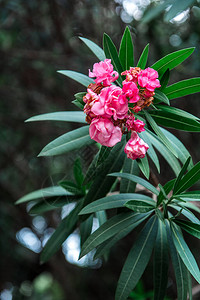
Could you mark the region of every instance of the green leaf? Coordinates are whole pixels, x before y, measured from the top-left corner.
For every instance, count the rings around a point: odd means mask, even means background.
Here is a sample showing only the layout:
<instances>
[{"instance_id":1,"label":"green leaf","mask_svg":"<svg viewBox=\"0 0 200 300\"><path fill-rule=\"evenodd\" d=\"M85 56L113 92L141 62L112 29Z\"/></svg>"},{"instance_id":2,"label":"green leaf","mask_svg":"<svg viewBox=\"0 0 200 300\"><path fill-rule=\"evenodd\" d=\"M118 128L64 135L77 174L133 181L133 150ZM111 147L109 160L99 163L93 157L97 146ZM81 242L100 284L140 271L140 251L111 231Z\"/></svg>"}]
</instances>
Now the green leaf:
<instances>
[{"instance_id":1,"label":"green leaf","mask_svg":"<svg viewBox=\"0 0 200 300\"><path fill-rule=\"evenodd\" d=\"M137 183L143 186L147 189L151 191L153 193L157 195L159 194L159 192L154 186L144 179L137 176L126 173L111 173L113 174L109 174L109 176L113 176L127 179Z\"/></svg>"},{"instance_id":2,"label":"green leaf","mask_svg":"<svg viewBox=\"0 0 200 300\"><path fill-rule=\"evenodd\" d=\"M99 151L98 159L96 165L99 165L104 162L107 157L109 156L111 149L110 147L105 146L101 146L100 150Z\"/></svg>"},{"instance_id":3,"label":"green leaf","mask_svg":"<svg viewBox=\"0 0 200 300\"><path fill-rule=\"evenodd\" d=\"M108 157L105 161L105 164L101 164L103 165L103 167L92 183L88 192L85 198L85 202L84 205L86 205L95 200L104 197L110 190L115 180L116 179L105 175L109 173L120 171L123 165L125 155L124 150L124 138L121 142L116 144L111 151Z\"/></svg>"},{"instance_id":4,"label":"green leaf","mask_svg":"<svg viewBox=\"0 0 200 300\"><path fill-rule=\"evenodd\" d=\"M189 192L188 192L180 194L176 194L176 197L179 197L186 201L200 201L200 191L191 191Z\"/></svg>"},{"instance_id":5,"label":"green leaf","mask_svg":"<svg viewBox=\"0 0 200 300\"><path fill-rule=\"evenodd\" d=\"M31 208L29 211L29 214L42 214L49 211L59 208L63 207L65 205L69 204L69 202L76 201L81 198L78 196L67 196L67 199L65 196L65 198L63 197L58 199L58 198L49 199L44 201L41 201L37 203L33 206Z\"/></svg>"},{"instance_id":6,"label":"green leaf","mask_svg":"<svg viewBox=\"0 0 200 300\"><path fill-rule=\"evenodd\" d=\"M155 203L154 203L151 201L146 201L142 200L142 201L135 200L131 200L127 202L123 205L126 207L136 212L143 213L150 211L155 209Z\"/></svg>"},{"instance_id":7,"label":"green leaf","mask_svg":"<svg viewBox=\"0 0 200 300\"><path fill-rule=\"evenodd\" d=\"M169 265L168 248L167 233L165 224L161 221L159 219L159 223L157 236L155 245L154 256L154 300L160 300L164 299L164 298L166 291L168 279L168 267Z\"/></svg>"},{"instance_id":8,"label":"green leaf","mask_svg":"<svg viewBox=\"0 0 200 300\"><path fill-rule=\"evenodd\" d=\"M133 46L131 34L129 29L128 26L127 26L122 37L122 38L119 51L119 58L122 66L124 70L128 70L129 68L134 66L134 65Z\"/></svg>"},{"instance_id":9,"label":"green leaf","mask_svg":"<svg viewBox=\"0 0 200 300\"><path fill-rule=\"evenodd\" d=\"M146 12L142 18L142 23L147 23L149 22L158 16L173 2L175 1L173 0L167 0L165 1L163 2L165 3L157 4L156 6L152 7Z\"/></svg>"},{"instance_id":10,"label":"green leaf","mask_svg":"<svg viewBox=\"0 0 200 300\"><path fill-rule=\"evenodd\" d=\"M200 77L196 77L198 78L187 79L173 84L165 88L163 92L164 92L169 99L173 99L185 96L199 92L200 92Z\"/></svg>"},{"instance_id":11,"label":"green leaf","mask_svg":"<svg viewBox=\"0 0 200 300\"><path fill-rule=\"evenodd\" d=\"M100 48L97 44L90 40L86 38L80 37L78 38L81 39L87 46L96 56L100 61L102 61L106 59L103 49Z\"/></svg>"},{"instance_id":12,"label":"green leaf","mask_svg":"<svg viewBox=\"0 0 200 300\"><path fill-rule=\"evenodd\" d=\"M130 158L125 157L124 163L122 171L124 172L122 173L127 173L132 174L139 175L139 169L136 161L134 160L128 159ZM124 178L122 178L120 182L120 193L134 193L135 191L136 183L132 181L128 180Z\"/></svg>"},{"instance_id":13,"label":"green leaf","mask_svg":"<svg viewBox=\"0 0 200 300\"><path fill-rule=\"evenodd\" d=\"M159 90L155 90L154 100L155 98L155 100L159 100L160 103L160 101L168 105L170 105L169 99L167 97L163 92Z\"/></svg>"},{"instance_id":14,"label":"green leaf","mask_svg":"<svg viewBox=\"0 0 200 300\"><path fill-rule=\"evenodd\" d=\"M99 226L103 225L107 220L107 216L105 210L100 211L96 212L96 214L95 214L99 222Z\"/></svg>"},{"instance_id":15,"label":"green leaf","mask_svg":"<svg viewBox=\"0 0 200 300\"><path fill-rule=\"evenodd\" d=\"M119 74L119 76L117 80L120 86L122 83L122 79L121 74L123 71L123 69L120 62L118 55L117 50L111 39L108 35L104 33L103 42L103 46L105 54L107 58L111 59L111 63L113 64L114 70L116 70Z\"/></svg>"},{"instance_id":16,"label":"green leaf","mask_svg":"<svg viewBox=\"0 0 200 300\"><path fill-rule=\"evenodd\" d=\"M196 261L187 245L184 240L183 238L173 224L171 224L172 236L174 244L183 262L187 268L188 270L197 281L199 284L200 282L200 274L199 269L197 265Z\"/></svg>"},{"instance_id":17,"label":"green leaf","mask_svg":"<svg viewBox=\"0 0 200 300\"><path fill-rule=\"evenodd\" d=\"M86 123L85 118L85 114L82 112L72 111L68 112L64 111L62 112L56 112L44 114L34 116L26 120L25 122L42 121L62 121L73 122Z\"/></svg>"},{"instance_id":18,"label":"green leaf","mask_svg":"<svg viewBox=\"0 0 200 300\"><path fill-rule=\"evenodd\" d=\"M163 187L164 190L166 195L168 195L170 191L171 191L174 185L176 179L171 179L173 180L168 181ZM161 203L164 198L165 200L165 196L163 192L161 190L157 198L157 205L158 207Z\"/></svg>"},{"instance_id":19,"label":"green leaf","mask_svg":"<svg viewBox=\"0 0 200 300\"><path fill-rule=\"evenodd\" d=\"M174 113L174 111L168 111L162 110L158 109L160 110L153 110L149 111L149 114L152 116L156 123L157 123L160 125L171 128L178 129L183 131L196 132L200 132L200 123L193 119L178 115L177 113Z\"/></svg>"},{"instance_id":20,"label":"green leaf","mask_svg":"<svg viewBox=\"0 0 200 300\"><path fill-rule=\"evenodd\" d=\"M156 153L152 145L151 141L146 133L146 131L142 132L138 135L144 140L144 142L148 144L149 148L147 152L147 154L151 159L152 161L155 165L158 171L159 174L160 172L160 166L158 158Z\"/></svg>"},{"instance_id":21,"label":"green leaf","mask_svg":"<svg viewBox=\"0 0 200 300\"><path fill-rule=\"evenodd\" d=\"M89 237L86 241L82 247L81 253L80 254L80 258L84 256L100 244L106 240L113 236L117 233L123 228L129 226L129 225L134 223L138 220L140 219L140 215L136 215L138 216L136 217L134 212L126 212L117 215L113 217L106 222L101 226L94 232Z\"/></svg>"},{"instance_id":22,"label":"green leaf","mask_svg":"<svg viewBox=\"0 0 200 300\"><path fill-rule=\"evenodd\" d=\"M178 219L173 218L175 219L173 219L171 220L183 229L192 235L198 238L199 240L200 238L200 224L196 224L192 222Z\"/></svg>"},{"instance_id":23,"label":"green leaf","mask_svg":"<svg viewBox=\"0 0 200 300\"><path fill-rule=\"evenodd\" d=\"M181 180L179 183L179 186L174 193L175 195L181 193L189 188L197 182L200 178L200 162L198 162Z\"/></svg>"},{"instance_id":24,"label":"green leaf","mask_svg":"<svg viewBox=\"0 0 200 300\"><path fill-rule=\"evenodd\" d=\"M149 179L150 173L149 163L147 157L148 156L143 157L145 158L139 159L136 160L139 167L141 171L147 179Z\"/></svg>"},{"instance_id":25,"label":"green leaf","mask_svg":"<svg viewBox=\"0 0 200 300\"><path fill-rule=\"evenodd\" d=\"M169 221L166 220L167 225L168 243L171 256L176 279L177 292L178 296L177 300L187 300L187 269L181 259L174 245L171 234L171 230L169 225Z\"/></svg>"},{"instance_id":26,"label":"green leaf","mask_svg":"<svg viewBox=\"0 0 200 300\"><path fill-rule=\"evenodd\" d=\"M100 174L99 173L97 170L98 169L97 167L97 163L99 155L99 151L94 157L91 163L88 168L84 179L83 184L84 185L88 184L90 182L95 179L96 176Z\"/></svg>"},{"instance_id":27,"label":"green leaf","mask_svg":"<svg viewBox=\"0 0 200 300\"><path fill-rule=\"evenodd\" d=\"M158 71L159 75L160 75L164 74L167 69L171 70L180 64L190 56L193 52L195 48L187 48L185 49L179 50L175 52L169 54L162 58L151 66L154 69ZM166 96L168 96L167 92L166 94L165 92ZM172 98L167 97L170 99Z\"/></svg>"},{"instance_id":28,"label":"green leaf","mask_svg":"<svg viewBox=\"0 0 200 300\"><path fill-rule=\"evenodd\" d=\"M170 113L177 114L178 118L180 116L194 120L199 120L199 118L183 110L173 107L169 106L165 106L156 104L156 106L157 108Z\"/></svg>"},{"instance_id":29,"label":"green leaf","mask_svg":"<svg viewBox=\"0 0 200 300\"><path fill-rule=\"evenodd\" d=\"M176 194L176 192L179 188L179 186L180 182L186 171L191 160L191 156L189 157L188 158L182 168L177 178L176 179L176 180L174 184L173 193Z\"/></svg>"},{"instance_id":30,"label":"green leaf","mask_svg":"<svg viewBox=\"0 0 200 300\"><path fill-rule=\"evenodd\" d=\"M164 128L160 128L161 130L167 137L171 142L174 148L175 148L178 155L178 157L183 164L184 164L187 159L190 155L190 154L186 148L185 147L180 140L171 133L165 129ZM192 168L193 167L193 163L191 159L189 166L188 165L188 170Z\"/></svg>"},{"instance_id":31,"label":"green leaf","mask_svg":"<svg viewBox=\"0 0 200 300\"><path fill-rule=\"evenodd\" d=\"M51 156L63 154L73 150L80 149L81 147L95 143L95 141L90 138L89 131L89 126L85 126L74 130L62 135L51 142L42 149L38 156Z\"/></svg>"},{"instance_id":32,"label":"green leaf","mask_svg":"<svg viewBox=\"0 0 200 300\"><path fill-rule=\"evenodd\" d=\"M80 215L85 214L91 213L103 210L104 209L109 209L123 207L126 202L130 200L145 200L155 202L151 198L145 195L140 194L136 193L126 193L122 194L117 194L105 197L104 197L93 202L86 206L81 210Z\"/></svg>"},{"instance_id":33,"label":"green leaf","mask_svg":"<svg viewBox=\"0 0 200 300\"><path fill-rule=\"evenodd\" d=\"M137 214L135 214L135 216L136 222L128 226L123 228L116 234L112 237L101 244L99 245L95 254L94 259L96 259L100 257L104 254L118 241L127 235L135 228L145 220L151 213L152 212L148 212L148 213L141 214L143 213ZM140 215L140 219L138 219L138 215Z\"/></svg>"},{"instance_id":34,"label":"green leaf","mask_svg":"<svg viewBox=\"0 0 200 300\"><path fill-rule=\"evenodd\" d=\"M88 87L89 84L94 83L94 80L89 77L88 76L75 71L67 70L59 70L61 71L57 71L57 72L70 78L78 82L83 85L83 86Z\"/></svg>"},{"instance_id":35,"label":"green leaf","mask_svg":"<svg viewBox=\"0 0 200 300\"><path fill-rule=\"evenodd\" d=\"M84 109L84 105L79 102L79 101L75 99L75 100L72 101L73 104L82 110Z\"/></svg>"},{"instance_id":36,"label":"green leaf","mask_svg":"<svg viewBox=\"0 0 200 300\"><path fill-rule=\"evenodd\" d=\"M187 218L194 223L200 224L200 222L196 216L189 210L186 207L179 205L170 204L169 206L173 207L175 209Z\"/></svg>"},{"instance_id":37,"label":"green leaf","mask_svg":"<svg viewBox=\"0 0 200 300\"><path fill-rule=\"evenodd\" d=\"M76 184L72 182L67 180L62 180L64 181L60 181L59 184L62 187L68 191L76 195L83 195L83 191L81 190L80 189Z\"/></svg>"},{"instance_id":38,"label":"green leaf","mask_svg":"<svg viewBox=\"0 0 200 300\"><path fill-rule=\"evenodd\" d=\"M87 219L82 222L81 221L80 228L80 233L81 243L81 247L90 235L92 230L93 222L93 215L90 215Z\"/></svg>"},{"instance_id":39,"label":"green leaf","mask_svg":"<svg viewBox=\"0 0 200 300\"><path fill-rule=\"evenodd\" d=\"M149 44L147 44L144 49L141 55L137 64L137 67L140 67L141 69L145 69L148 57L149 48Z\"/></svg>"},{"instance_id":40,"label":"green leaf","mask_svg":"<svg viewBox=\"0 0 200 300\"><path fill-rule=\"evenodd\" d=\"M150 125L156 134L167 148L177 157L177 154L169 139L164 135L154 120L148 112L144 111L145 116Z\"/></svg>"},{"instance_id":41,"label":"green leaf","mask_svg":"<svg viewBox=\"0 0 200 300\"><path fill-rule=\"evenodd\" d=\"M153 248L156 237L158 224L157 218L154 215L147 223L143 229L140 233L134 245L130 251L127 258L121 273L118 283L115 299L118 300L126 300L130 293L134 288L142 275L149 261Z\"/></svg>"},{"instance_id":42,"label":"green leaf","mask_svg":"<svg viewBox=\"0 0 200 300\"><path fill-rule=\"evenodd\" d=\"M147 134L151 140L154 146L160 153L167 162L171 167L175 174L175 175L179 176L178 175L181 169L180 165L178 161L174 155L170 152L168 150L164 145L159 139L159 138L150 131L147 128L146 130Z\"/></svg>"},{"instance_id":43,"label":"green leaf","mask_svg":"<svg viewBox=\"0 0 200 300\"><path fill-rule=\"evenodd\" d=\"M50 257L56 253L60 248L62 244L73 231L75 228L76 224L78 220L78 214L82 206L83 201L80 201L77 205L70 213L70 214L63 219L55 231L49 239L45 245L41 254L41 262L43 263L50 259Z\"/></svg>"},{"instance_id":44,"label":"green leaf","mask_svg":"<svg viewBox=\"0 0 200 300\"><path fill-rule=\"evenodd\" d=\"M73 169L74 177L79 188L81 188L83 183L84 177L82 170L82 168L80 158L77 158L74 163Z\"/></svg>"},{"instance_id":45,"label":"green leaf","mask_svg":"<svg viewBox=\"0 0 200 300\"><path fill-rule=\"evenodd\" d=\"M185 200L183 199L180 200L183 201L181 204L183 206L189 209L191 209L199 213L200 213L200 208L196 205L192 203L188 202L185 202Z\"/></svg>"},{"instance_id":46,"label":"green leaf","mask_svg":"<svg viewBox=\"0 0 200 300\"><path fill-rule=\"evenodd\" d=\"M42 198L43 199L50 197L68 196L72 195L72 193L59 186L51 186L53 187L49 187L34 191L34 192L29 193L26 195L22 197L15 202L15 204L19 204L34 200Z\"/></svg>"},{"instance_id":47,"label":"green leaf","mask_svg":"<svg viewBox=\"0 0 200 300\"><path fill-rule=\"evenodd\" d=\"M169 81L170 72L168 68L162 76L160 80L160 82L161 88L160 86L159 90L163 91L166 87Z\"/></svg>"},{"instance_id":48,"label":"green leaf","mask_svg":"<svg viewBox=\"0 0 200 300\"><path fill-rule=\"evenodd\" d=\"M194 0L186 0L182 1L174 1L174 3L166 14L164 19L167 23L168 22L179 14L185 10L189 7L192 6L193 3L197 1Z\"/></svg>"}]
</instances>

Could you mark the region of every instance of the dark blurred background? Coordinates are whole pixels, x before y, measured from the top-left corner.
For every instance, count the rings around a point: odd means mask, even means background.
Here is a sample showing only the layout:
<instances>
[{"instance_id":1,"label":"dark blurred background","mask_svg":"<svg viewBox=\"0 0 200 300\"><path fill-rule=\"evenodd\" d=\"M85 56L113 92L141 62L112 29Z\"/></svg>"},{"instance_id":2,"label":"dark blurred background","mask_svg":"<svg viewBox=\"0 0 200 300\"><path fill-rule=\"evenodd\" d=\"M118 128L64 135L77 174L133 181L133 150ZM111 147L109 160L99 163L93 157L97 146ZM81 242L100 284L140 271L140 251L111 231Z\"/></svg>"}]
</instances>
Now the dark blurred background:
<instances>
[{"instance_id":1,"label":"dark blurred background","mask_svg":"<svg viewBox=\"0 0 200 300\"><path fill-rule=\"evenodd\" d=\"M58 136L78 126L70 123L56 123L52 122L24 123L24 120L34 115L49 112L78 109L70 103L75 93L85 90L79 84L55 72L60 69L70 69L87 74L89 69L97 60L86 46L79 40L78 35L91 39L102 47L102 34L107 32L118 46L125 27L129 24L134 42L136 62L145 45L150 42L149 66L164 55L182 48L196 47L194 54L183 64L175 69L169 82L173 82L186 78L200 76L200 14L199 1L193 2L194 7L189 8L170 21L164 22L164 11L144 24L142 21L144 12L153 10L156 1L144 0L107 0L103 1L91 0L52 0L48 1L30 0L0 0L0 100L1 139L0 146L0 230L1 234L0 253L0 300L18 299L45 300L57 300L68 299L73 300L114 299L114 293L122 265L130 247L133 236L129 236L112 250L108 262L102 265L102 261L92 262L91 256L87 256L84 260L77 262L79 250L79 237L77 232L68 238L63 247L47 264L39 265L39 254L42 247L59 222L60 211L53 211L40 216L29 216L26 205L15 206L14 202L28 192L55 184L64 177L71 179L73 162L77 156L81 156L82 166L86 169L93 153L90 148L82 152L77 151L71 154L53 158L37 158L37 155L46 144ZM152 299L152 269L150 264L132 299ZM199 161L199 135L173 131L184 143L192 155L194 162ZM171 104L200 116L199 94L178 99ZM158 177L162 184L173 175L167 164L163 162L163 170ZM168 293L170 299L175 299L176 289L173 274L170 270ZM198 256L198 246L194 237L190 242L191 248L195 256ZM71 207L65 207L62 212L65 216Z\"/></svg>"}]
</instances>

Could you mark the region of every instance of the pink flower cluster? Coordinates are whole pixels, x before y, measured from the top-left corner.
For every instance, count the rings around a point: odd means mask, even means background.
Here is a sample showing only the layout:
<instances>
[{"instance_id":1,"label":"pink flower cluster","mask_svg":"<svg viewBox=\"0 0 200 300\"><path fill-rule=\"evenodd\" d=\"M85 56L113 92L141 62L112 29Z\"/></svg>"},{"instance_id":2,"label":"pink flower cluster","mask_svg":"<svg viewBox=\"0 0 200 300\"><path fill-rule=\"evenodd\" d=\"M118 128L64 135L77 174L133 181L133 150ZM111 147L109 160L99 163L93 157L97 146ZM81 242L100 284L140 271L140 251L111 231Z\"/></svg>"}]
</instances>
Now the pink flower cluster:
<instances>
[{"instance_id":1,"label":"pink flower cluster","mask_svg":"<svg viewBox=\"0 0 200 300\"><path fill-rule=\"evenodd\" d=\"M145 124L140 120L135 118L134 114L152 103L154 94L154 89L160 87L160 84L158 78L158 72L151 68L143 70L137 67L132 67L121 74L126 76L122 88L113 84L114 81L118 79L119 75L116 71L114 71L110 59L104 59L106 60L94 64L92 72L89 69L89 77L95 77L95 83L88 85L87 94L82 98L85 103L84 110L86 114L86 121L90 124L89 133L92 139L105 146L112 147L117 143L121 141L122 135L131 132L131 137L127 143L124 150L128 158L135 159L144 157L149 147L137 134L145 130L144 128Z\"/></svg>"}]
</instances>

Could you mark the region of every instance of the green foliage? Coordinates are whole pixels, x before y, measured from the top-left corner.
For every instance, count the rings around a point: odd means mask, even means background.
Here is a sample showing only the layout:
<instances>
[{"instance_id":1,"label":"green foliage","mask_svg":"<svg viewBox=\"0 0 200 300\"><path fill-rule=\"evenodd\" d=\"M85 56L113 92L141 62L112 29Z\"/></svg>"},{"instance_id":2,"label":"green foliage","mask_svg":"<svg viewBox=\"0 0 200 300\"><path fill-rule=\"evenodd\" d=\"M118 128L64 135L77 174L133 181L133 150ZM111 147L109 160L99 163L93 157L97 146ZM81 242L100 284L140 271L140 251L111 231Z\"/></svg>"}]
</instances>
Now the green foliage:
<instances>
[{"instance_id":1,"label":"green foliage","mask_svg":"<svg viewBox=\"0 0 200 300\"><path fill-rule=\"evenodd\" d=\"M141 67L139 68L144 69L146 66L147 61L148 57L149 48L149 44L147 44L142 53L137 64L137 67Z\"/></svg>"},{"instance_id":2,"label":"green foliage","mask_svg":"<svg viewBox=\"0 0 200 300\"><path fill-rule=\"evenodd\" d=\"M123 37L122 36L119 52L119 57L121 64L122 65L124 70L127 70L134 65L134 61L133 46L131 35L130 31L128 27L126 27Z\"/></svg>"}]
</instances>

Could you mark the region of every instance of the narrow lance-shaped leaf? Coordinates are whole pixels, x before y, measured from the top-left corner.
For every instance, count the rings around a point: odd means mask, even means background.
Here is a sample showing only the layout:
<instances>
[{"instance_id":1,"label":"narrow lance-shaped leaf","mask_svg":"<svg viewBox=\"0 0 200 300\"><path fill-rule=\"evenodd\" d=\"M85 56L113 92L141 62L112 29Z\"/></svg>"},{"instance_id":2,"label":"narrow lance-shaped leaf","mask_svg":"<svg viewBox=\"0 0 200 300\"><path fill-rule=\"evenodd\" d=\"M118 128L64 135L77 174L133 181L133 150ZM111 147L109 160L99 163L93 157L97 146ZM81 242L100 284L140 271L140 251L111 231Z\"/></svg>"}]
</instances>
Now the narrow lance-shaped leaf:
<instances>
[{"instance_id":1,"label":"narrow lance-shaped leaf","mask_svg":"<svg viewBox=\"0 0 200 300\"><path fill-rule=\"evenodd\" d=\"M185 60L193 53L194 49L195 48L187 48L185 49L179 50L175 52L169 54L162 58L151 66L154 69L158 71L159 75L162 75L167 69L171 70L180 64ZM166 95L168 96L167 93ZM170 99L169 96L168 98Z\"/></svg>"},{"instance_id":2,"label":"narrow lance-shaped leaf","mask_svg":"<svg viewBox=\"0 0 200 300\"><path fill-rule=\"evenodd\" d=\"M90 40L86 38L80 37L79 37L87 46L96 56L100 61L102 61L106 59L103 49L98 46L97 44Z\"/></svg>"},{"instance_id":3,"label":"narrow lance-shaped leaf","mask_svg":"<svg viewBox=\"0 0 200 300\"><path fill-rule=\"evenodd\" d=\"M144 49L141 55L137 64L137 68L138 67L142 69L145 69L148 57L149 48L149 44L147 44Z\"/></svg>"},{"instance_id":4,"label":"narrow lance-shaped leaf","mask_svg":"<svg viewBox=\"0 0 200 300\"><path fill-rule=\"evenodd\" d=\"M172 219L172 221L178 225L183 229L192 235L198 238L200 238L200 224L196 224L192 222L184 220L176 219Z\"/></svg>"},{"instance_id":5,"label":"narrow lance-shaped leaf","mask_svg":"<svg viewBox=\"0 0 200 300\"><path fill-rule=\"evenodd\" d=\"M168 241L169 249L171 257L176 279L177 292L178 296L178 300L187 300L187 276L187 269L181 259L174 245L171 234L171 230L169 225L169 221L167 220L166 219L167 231Z\"/></svg>"},{"instance_id":6,"label":"narrow lance-shaped leaf","mask_svg":"<svg viewBox=\"0 0 200 300\"><path fill-rule=\"evenodd\" d=\"M163 91L166 87L169 81L170 72L168 68L162 76L160 80L160 82L161 88L160 86L159 90Z\"/></svg>"},{"instance_id":7,"label":"narrow lance-shaped leaf","mask_svg":"<svg viewBox=\"0 0 200 300\"><path fill-rule=\"evenodd\" d=\"M155 244L154 257L154 300L160 300L164 299L165 294L167 286L168 278L168 267L169 265L168 248L167 233L165 224L161 221L159 219L159 223L157 236Z\"/></svg>"},{"instance_id":8,"label":"narrow lance-shaped leaf","mask_svg":"<svg viewBox=\"0 0 200 300\"><path fill-rule=\"evenodd\" d=\"M179 187L176 190L175 195L182 192L186 190L196 183L200 178L200 162L198 162L181 180L179 183Z\"/></svg>"},{"instance_id":9,"label":"narrow lance-shaped leaf","mask_svg":"<svg viewBox=\"0 0 200 300\"><path fill-rule=\"evenodd\" d=\"M89 131L89 126L85 126L69 132L61 136L54 140L44 147L38 156L51 156L63 154L73 150L80 149L81 147L95 143L95 141L90 138Z\"/></svg>"},{"instance_id":10,"label":"narrow lance-shaped leaf","mask_svg":"<svg viewBox=\"0 0 200 300\"><path fill-rule=\"evenodd\" d=\"M200 77L197 78L187 79L173 84L165 88L163 91L169 99L173 99L185 96L196 93L200 92Z\"/></svg>"},{"instance_id":11,"label":"narrow lance-shaped leaf","mask_svg":"<svg viewBox=\"0 0 200 300\"><path fill-rule=\"evenodd\" d=\"M130 251L127 258L121 273L118 283L115 299L118 300L125 300L134 288L138 282L144 271L148 263L153 249L156 236L157 232L158 222L157 218L154 215L147 223L143 229L140 233L134 245Z\"/></svg>"},{"instance_id":12,"label":"narrow lance-shaped leaf","mask_svg":"<svg viewBox=\"0 0 200 300\"><path fill-rule=\"evenodd\" d=\"M109 196L104 197L95 201L94 201L86 206L81 210L80 215L82 214L86 214L108 209L123 207L126 202L130 200L139 200L143 201L145 200L150 201L154 204L154 200L148 196L136 193L123 193L121 194L117 194Z\"/></svg>"},{"instance_id":13,"label":"narrow lance-shaped leaf","mask_svg":"<svg viewBox=\"0 0 200 300\"><path fill-rule=\"evenodd\" d=\"M110 58L116 72L117 71L119 73L119 77L117 80L120 86L122 83L122 79L121 74L123 70L120 62L116 48L111 39L107 34L104 34L103 41L103 45L105 54L107 58Z\"/></svg>"},{"instance_id":14,"label":"narrow lance-shaped leaf","mask_svg":"<svg viewBox=\"0 0 200 300\"><path fill-rule=\"evenodd\" d=\"M93 222L93 215L90 215L87 219L82 222L81 221L80 228L80 233L81 243L81 247L90 235L92 230Z\"/></svg>"},{"instance_id":15,"label":"narrow lance-shaped leaf","mask_svg":"<svg viewBox=\"0 0 200 300\"><path fill-rule=\"evenodd\" d=\"M134 66L133 46L132 39L130 31L128 27L126 27L126 28L122 37L122 38L119 51L119 58L122 65L124 69L124 70L128 70L129 68Z\"/></svg>"},{"instance_id":16,"label":"narrow lance-shaped leaf","mask_svg":"<svg viewBox=\"0 0 200 300\"><path fill-rule=\"evenodd\" d=\"M172 4L173 1L174 3L174 0L165 0L167 1L162 2L164 3L158 4L154 7L147 11L142 18L142 23L147 23L149 22L161 14L168 6Z\"/></svg>"},{"instance_id":17,"label":"narrow lance-shaped leaf","mask_svg":"<svg viewBox=\"0 0 200 300\"><path fill-rule=\"evenodd\" d=\"M196 0L186 0L182 1L174 1L174 3L166 14L164 19L166 23L167 22L168 22L172 19L192 5L195 1Z\"/></svg>"},{"instance_id":18,"label":"narrow lance-shaped leaf","mask_svg":"<svg viewBox=\"0 0 200 300\"><path fill-rule=\"evenodd\" d=\"M171 180L164 185L163 188L165 192L166 195L170 194L169 193L172 189L174 185L176 179L173 179ZM160 192L157 198L157 205L159 206L161 203L164 198L165 200L165 196L164 193Z\"/></svg>"},{"instance_id":19,"label":"narrow lance-shaped leaf","mask_svg":"<svg viewBox=\"0 0 200 300\"><path fill-rule=\"evenodd\" d=\"M132 160L126 157L125 158L124 163L122 171L124 172L122 173L127 173L132 174L138 176L139 174L139 169L137 164L135 160ZM122 178L120 182L120 193L134 193L135 191L136 183L127 179L123 178Z\"/></svg>"},{"instance_id":20,"label":"narrow lance-shaped leaf","mask_svg":"<svg viewBox=\"0 0 200 300\"><path fill-rule=\"evenodd\" d=\"M164 135L154 120L148 112L144 111L145 116L147 120L151 126L154 131L158 136L167 148L177 157L177 154L169 139Z\"/></svg>"},{"instance_id":21,"label":"narrow lance-shaped leaf","mask_svg":"<svg viewBox=\"0 0 200 300\"><path fill-rule=\"evenodd\" d=\"M141 218L138 214L136 219L135 214L134 212L125 212L127 213L122 213L115 216L110 219L101 226L94 232L88 238L85 242L83 246L80 254L80 258L82 257L88 253L100 244L114 235L118 232L123 228L128 226L134 223Z\"/></svg>"},{"instance_id":22,"label":"narrow lance-shaped leaf","mask_svg":"<svg viewBox=\"0 0 200 300\"><path fill-rule=\"evenodd\" d=\"M181 214L183 215L191 221L195 223L200 224L200 221L199 220L190 210L183 206L179 204L179 205L172 204L168 205L172 207L176 210Z\"/></svg>"},{"instance_id":23,"label":"narrow lance-shaped leaf","mask_svg":"<svg viewBox=\"0 0 200 300\"><path fill-rule=\"evenodd\" d=\"M151 184L147 181L144 179L137 176L125 173L111 173L113 174L109 174L109 176L112 176L125 178L132 181L140 184L149 190L153 193L157 195L159 194L158 190Z\"/></svg>"},{"instance_id":24,"label":"narrow lance-shaped leaf","mask_svg":"<svg viewBox=\"0 0 200 300\"><path fill-rule=\"evenodd\" d=\"M66 190L60 186L51 186L53 187L49 187L34 191L22 197L18 200L17 200L15 204L19 204L30 201L43 198L42 199L46 198L51 197L68 196L73 194L72 193Z\"/></svg>"},{"instance_id":25,"label":"narrow lance-shaped leaf","mask_svg":"<svg viewBox=\"0 0 200 300\"><path fill-rule=\"evenodd\" d=\"M25 122L42 121L62 121L73 122L86 123L85 118L85 114L81 111L82 112L76 111L70 111L66 112L64 111L62 112L56 112L44 114L34 116L26 120Z\"/></svg>"},{"instance_id":26,"label":"narrow lance-shaped leaf","mask_svg":"<svg viewBox=\"0 0 200 300\"><path fill-rule=\"evenodd\" d=\"M127 202L123 205L126 207L136 212L144 213L155 209L155 203L154 203L151 201L147 201L141 200L143 201L135 200L131 200Z\"/></svg>"},{"instance_id":27,"label":"narrow lance-shaped leaf","mask_svg":"<svg viewBox=\"0 0 200 300\"><path fill-rule=\"evenodd\" d=\"M197 281L199 284L200 282L200 273L195 259L187 245L183 238L173 224L171 224L172 236L174 244L183 262L189 271L192 275Z\"/></svg>"},{"instance_id":28,"label":"narrow lance-shaped leaf","mask_svg":"<svg viewBox=\"0 0 200 300\"><path fill-rule=\"evenodd\" d=\"M149 179L150 173L149 163L148 161L147 154L144 158L140 159L139 158L136 160L139 167L141 171L147 179Z\"/></svg>"},{"instance_id":29,"label":"narrow lance-shaped leaf","mask_svg":"<svg viewBox=\"0 0 200 300\"><path fill-rule=\"evenodd\" d=\"M179 109L175 107L169 106L165 106L157 104L156 103L156 108L160 109L167 112L174 114L177 114L178 118L180 116L194 120L200 120L199 118L195 116L190 113L189 113L184 110Z\"/></svg>"},{"instance_id":30,"label":"narrow lance-shaped leaf","mask_svg":"<svg viewBox=\"0 0 200 300\"><path fill-rule=\"evenodd\" d=\"M89 77L88 76L78 72L69 70L59 70L61 71L57 71L57 72L70 78L76 81L86 87L88 87L89 84L94 83L94 80Z\"/></svg>"},{"instance_id":31,"label":"narrow lance-shaped leaf","mask_svg":"<svg viewBox=\"0 0 200 300\"><path fill-rule=\"evenodd\" d=\"M160 103L160 101L168 105L170 105L169 99L167 97L162 91L158 90L155 91L154 99L159 101Z\"/></svg>"},{"instance_id":32,"label":"narrow lance-shaped leaf","mask_svg":"<svg viewBox=\"0 0 200 300\"><path fill-rule=\"evenodd\" d=\"M182 168L177 178L176 179L175 183L174 184L173 193L176 194L177 189L178 191L179 185L181 180L184 175L184 174L186 171L191 160L191 156L190 158L189 156Z\"/></svg>"},{"instance_id":33,"label":"narrow lance-shaped leaf","mask_svg":"<svg viewBox=\"0 0 200 300\"><path fill-rule=\"evenodd\" d=\"M176 194L176 197L182 198L183 200L188 201L200 201L200 191L192 191L188 192L179 194Z\"/></svg>"}]
</instances>

